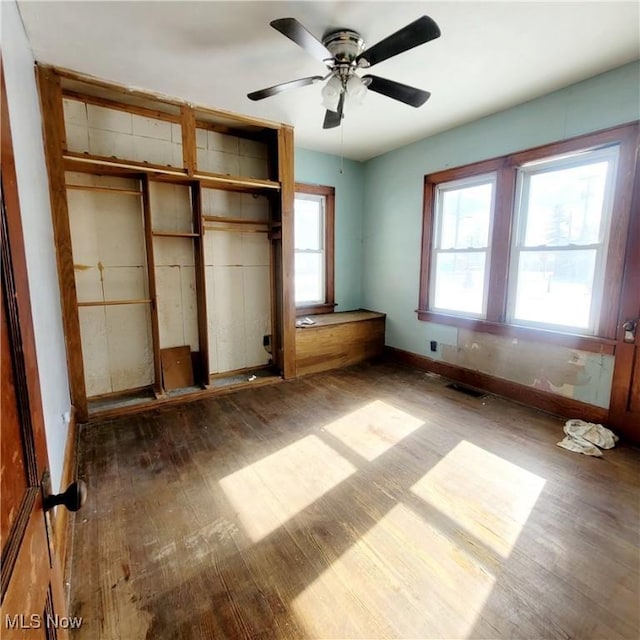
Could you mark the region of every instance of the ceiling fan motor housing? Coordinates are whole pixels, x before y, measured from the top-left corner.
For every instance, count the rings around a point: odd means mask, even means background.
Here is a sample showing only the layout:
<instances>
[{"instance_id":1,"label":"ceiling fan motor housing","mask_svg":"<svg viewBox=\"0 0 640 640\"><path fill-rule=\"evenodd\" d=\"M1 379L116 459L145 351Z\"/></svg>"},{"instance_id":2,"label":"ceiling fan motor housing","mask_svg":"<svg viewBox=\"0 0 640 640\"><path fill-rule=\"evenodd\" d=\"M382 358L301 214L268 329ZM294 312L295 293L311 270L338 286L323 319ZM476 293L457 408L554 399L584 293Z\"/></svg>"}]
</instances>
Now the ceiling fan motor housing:
<instances>
[{"instance_id":1,"label":"ceiling fan motor housing","mask_svg":"<svg viewBox=\"0 0 640 640\"><path fill-rule=\"evenodd\" d=\"M322 43L332 54L337 65L355 65L355 60L358 55L364 51L364 40L358 33L352 30L344 29L329 32L324 37Z\"/></svg>"}]
</instances>

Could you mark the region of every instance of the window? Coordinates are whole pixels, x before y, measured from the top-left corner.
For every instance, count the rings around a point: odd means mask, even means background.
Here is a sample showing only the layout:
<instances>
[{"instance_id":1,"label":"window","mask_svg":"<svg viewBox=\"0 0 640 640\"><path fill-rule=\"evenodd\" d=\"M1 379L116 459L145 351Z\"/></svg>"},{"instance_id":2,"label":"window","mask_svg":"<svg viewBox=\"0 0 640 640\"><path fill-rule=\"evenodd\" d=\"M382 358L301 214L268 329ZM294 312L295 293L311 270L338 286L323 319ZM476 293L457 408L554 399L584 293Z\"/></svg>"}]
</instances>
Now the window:
<instances>
[{"instance_id":1,"label":"window","mask_svg":"<svg viewBox=\"0 0 640 640\"><path fill-rule=\"evenodd\" d=\"M515 322L563 327L594 333L602 294L603 278L610 224L610 215L618 151L616 146L600 151L595 151L559 160L537 163L519 168L517 181L516 222L510 269L509 319Z\"/></svg>"},{"instance_id":2,"label":"window","mask_svg":"<svg viewBox=\"0 0 640 640\"><path fill-rule=\"evenodd\" d=\"M295 301L298 315L334 311L334 187L296 184L294 215L295 273Z\"/></svg>"},{"instance_id":3,"label":"window","mask_svg":"<svg viewBox=\"0 0 640 640\"><path fill-rule=\"evenodd\" d=\"M553 340L556 335L576 334L586 341L615 337L616 317L631 200L634 160L638 131L638 123L507 156L425 176L422 270L418 315L420 319L512 335L535 333L536 337Z\"/></svg>"},{"instance_id":4,"label":"window","mask_svg":"<svg viewBox=\"0 0 640 640\"><path fill-rule=\"evenodd\" d=\"M487 276L489 263L488 254L495 186L495 174L439 184L436 188L435 232L433 246L432 270L435 275L430 293L430 308L437 310L484 318L486 310Z\"/></svg>"}]
</instances>

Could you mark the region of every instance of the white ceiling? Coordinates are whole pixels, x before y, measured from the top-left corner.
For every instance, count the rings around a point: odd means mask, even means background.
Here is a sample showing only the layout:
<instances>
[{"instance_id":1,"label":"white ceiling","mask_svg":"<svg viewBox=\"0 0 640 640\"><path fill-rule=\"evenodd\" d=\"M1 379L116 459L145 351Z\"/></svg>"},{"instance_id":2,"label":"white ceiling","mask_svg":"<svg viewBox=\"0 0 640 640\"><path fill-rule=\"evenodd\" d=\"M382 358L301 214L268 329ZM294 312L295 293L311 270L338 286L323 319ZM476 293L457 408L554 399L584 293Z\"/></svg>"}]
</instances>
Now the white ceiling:
<instances>
[{"instance_id":1,"label":"white ceiling","mask_svg":"<svg viewBox=\"0 0 640 640\"><path fill-rule=\"evenodd\" d=\"M310 1L296 2L126 2L36 2L19 0L19 7L36 59L131 86L140 87L201 104L294 125L297 146L339 154L343 135L345 157L363 160L427 136L487 115L640 58L640 2L517 2L451 1L445 2ZM320 104L320 85L309 86L256 102L246 99L246 93L292 79L324 73L323 65L269 26L271 19L294 16L320 39L328 28L347 27L359 31L369 46L424 14L430 15L440 26L442 37L375 66L372 73L429 90L433 97L418 110L370 91L362 107L346 113L343 129L322 130L324 111Z\"/></svg>"}]
</instances>

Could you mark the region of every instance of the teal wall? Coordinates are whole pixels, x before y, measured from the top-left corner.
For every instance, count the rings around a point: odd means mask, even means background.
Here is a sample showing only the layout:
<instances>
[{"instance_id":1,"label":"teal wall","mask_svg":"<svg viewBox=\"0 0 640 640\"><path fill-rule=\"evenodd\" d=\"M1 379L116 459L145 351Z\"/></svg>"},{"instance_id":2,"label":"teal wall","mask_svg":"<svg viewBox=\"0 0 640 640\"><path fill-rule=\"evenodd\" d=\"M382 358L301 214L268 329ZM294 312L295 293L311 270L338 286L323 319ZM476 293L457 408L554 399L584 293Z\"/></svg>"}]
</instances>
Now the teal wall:
<instances>
[{"instance_id":1,"label":"teal wall","mask_svg":"<svg viewBox=\"0 0 640 640\"><path fill-rule=\"evenodd\" d=\"M516 363L515 350L499 341L489 345L481 334L461 334L456 328L417 320L422 220L422 188L425 174L494 157L640 119L640 62L635 62L523 104L416 142L363 163L344 161L344 173L340 174L341 158L296 148L295 176L297 181L336 186L336 295L340 310L362 307L387 313L386 344L437 359L446 359L446 354L459 353L462 360L467 344L476 350L486 348L489 361L502 352L506 359L491 366L481 362L475 368L486 373L533 386L541 383L539 379L531 379L532 362ZM603 407L608 406L614 358L581 352L572 353L539 345L534 358L561 365L568 355L582 362L585 384L559 383L554 392ZM428 351L428 340L435 340L445 347L434 354ZM519 358L532 351L520 343L517 350Z\"/></svg>"},{"instance_id":2,"label":"teal wall","mask_svg":"<svg viewBox=\"0 0 640 640\"><path fill-rule=\"evenodd\" d=\"M636 120L640 117L640 63L635 62L515 107L433 136L370 160L365 165L364 181L363 274L363 307L387 313L387 345L441 359L442 353L428 353L428 339L459 347L457 328L418 321L415 312L418 300L422 219L422 188L425 174L490 158ZM589 403L607 406L610 391L612 362L597 362L599 375L593 375L587 385L574 390L566 388L559 392ZM593 354L584 354L587 369L594 367Z\"/></svg>"},{"instance_id":3,"label":"teal wall","mask_svg":"<svg viewBox=\"0 0 640 640\"><path fill-rule=\"evenodd\" d=\"M363 251L362 253L364 167L362 163L345 159L343 163L339 157L300 148L295 148L295 181L335 187L335 279L336 311L343 311L357 309L363 307L362 284Z\"/></svg>"},{"instance_id":4,"label":"teal wall","mask_svg":"<svg viewBox=\"0 0 640 640\"><path fill-rule=\"evenodd\" d=\"M425 174L502 155L638 119L640 112L639 76L640 64L633 63L521 105L425 139L368 161L365 166L364 277L364 306L389 313L387 339L389 345L425 354L425 338L436 330L415 318L418 298L422 218L422 189Z\"/></svg>"}]
</instances>

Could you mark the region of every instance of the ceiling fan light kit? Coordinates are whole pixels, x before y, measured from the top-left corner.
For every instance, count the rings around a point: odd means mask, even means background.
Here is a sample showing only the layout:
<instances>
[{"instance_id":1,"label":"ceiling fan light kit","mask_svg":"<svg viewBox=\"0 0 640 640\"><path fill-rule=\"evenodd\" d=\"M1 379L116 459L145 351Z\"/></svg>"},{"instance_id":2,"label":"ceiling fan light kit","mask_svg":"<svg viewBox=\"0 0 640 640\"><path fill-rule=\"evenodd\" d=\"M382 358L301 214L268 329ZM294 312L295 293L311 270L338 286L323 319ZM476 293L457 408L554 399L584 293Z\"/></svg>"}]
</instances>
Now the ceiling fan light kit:
<instances>
[{"instance_id":1,"label":"ceiling fan light kit","mask_svg":"<svg viewBox=\"0 0 640 640\"><path fill-rule=\"evenodd\" d=\"M345 89L347 97L347 106L352 107L357 107L362 105L366 96L368 84L367 79L361 79L358 75L354 74L347 80Z\"/></svg>"},{"instance_id":2,"label":"ceiling fan light kit","mask_svg":"<svg viewBox=\"0 0 640 640\"><path fill-rule=\"evenodd\" d=\"M332 76L324 86L321 92L322 100L322 106L326 109L333 111L337 111L340 96L342 92L342 84L340 80L337 76Z\"/></svg>"},{"instance_id":3,"label":"ceiling fan light kit","mask_svg":"<svg viewBox=\"0 0 640 640\"><path fill-rule=\"evenodd\" d=\"M343 118L345 105L350 108L362 105L368 90L376 92L414 107L420 107L430 96L429 92L373 75L358 76L357 71L369 67L440 36L439 26L429 16L423 16L366 50L362 36L355 31L348 29L335 30L324 35L322 43L294 18L284 18L272 21L270 25L327 66L329 73L325 76L313 76L280 84L247 94L250 100L260 100L291 89L327 80L321 92L322 105L326 110L323 128L327 129L339 126Z\"/></svg>"}]
</instances>

